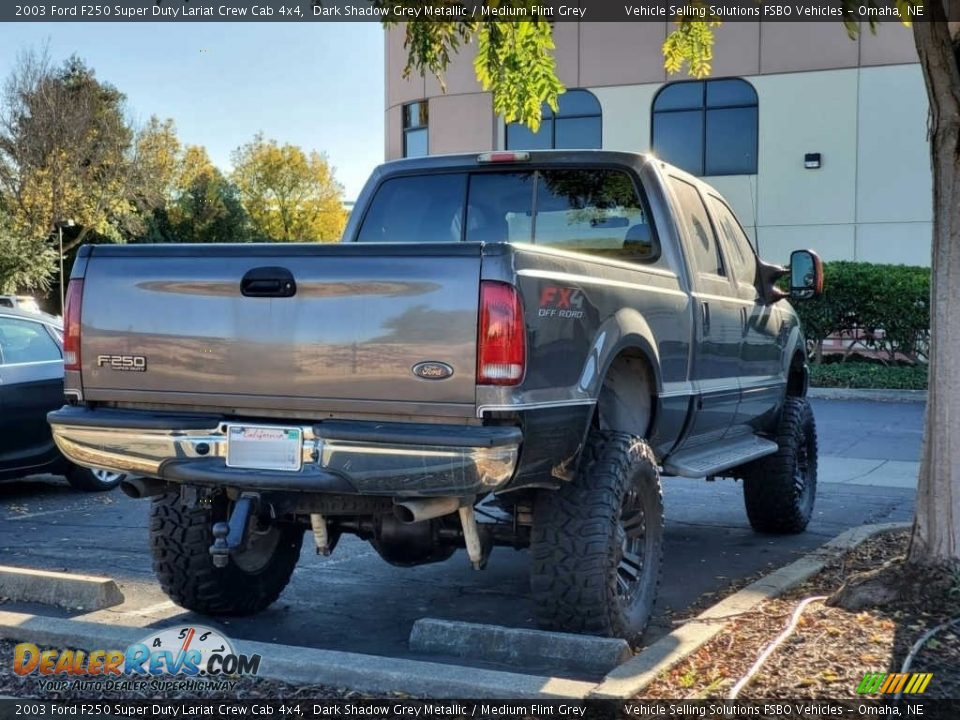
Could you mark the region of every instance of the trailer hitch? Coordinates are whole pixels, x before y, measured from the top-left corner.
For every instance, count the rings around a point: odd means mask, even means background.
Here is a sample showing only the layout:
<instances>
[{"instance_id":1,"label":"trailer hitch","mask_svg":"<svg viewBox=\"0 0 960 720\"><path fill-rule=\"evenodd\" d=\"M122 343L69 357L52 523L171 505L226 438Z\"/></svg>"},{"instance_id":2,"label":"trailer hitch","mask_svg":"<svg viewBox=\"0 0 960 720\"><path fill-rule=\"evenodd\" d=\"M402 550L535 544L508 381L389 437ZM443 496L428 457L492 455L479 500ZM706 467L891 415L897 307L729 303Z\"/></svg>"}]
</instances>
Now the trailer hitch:
<instances>
[{"instance_id":1,"label":"trailer hitch","mask_svg":"<svg viewBox=\"0 0 960 720\"><path fill-rule=\"evenodd\" d=\"M228 521L214 523L212 530L214 541L209 550L215 567L223 568L228 566L230 552L245 545L247 538L247 533L251 514L259 504L260 496L256 493L242 493L235 503Z\"/></svg>"}]
</instances>

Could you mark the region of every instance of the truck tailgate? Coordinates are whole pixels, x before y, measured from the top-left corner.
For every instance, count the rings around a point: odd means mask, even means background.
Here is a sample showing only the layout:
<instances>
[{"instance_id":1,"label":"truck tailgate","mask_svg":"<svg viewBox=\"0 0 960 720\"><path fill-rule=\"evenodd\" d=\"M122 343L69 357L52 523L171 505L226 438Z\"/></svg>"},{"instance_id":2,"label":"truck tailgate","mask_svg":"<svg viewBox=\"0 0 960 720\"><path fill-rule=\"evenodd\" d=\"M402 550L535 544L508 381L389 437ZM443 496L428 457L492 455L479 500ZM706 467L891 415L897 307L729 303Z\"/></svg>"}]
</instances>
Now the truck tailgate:
<instances>
[{"instance_id":1,"label":"truck tailgate","mask_svg":"<svg viewBox=\"0 0 960 720\"><path fill-rule=\"evenodd\" d=\"M469 415L475 400L477 314L481 257L480 246L462 244L408 245L270 245L99 246L92 250L84 276L81 352L83 392L86 400L198 404L213 408L339 409L355 406L357 411L377 412L383 403L450 405L441 415ZM296 286L291 297L249 297L241 292L241 280L253 270L268 281L254 290L271 292L270 278L290 275ZM449 378L423 378L413 373L414 366L425 361L442 362L454 370Z\"/></svg>"}]
</instances>

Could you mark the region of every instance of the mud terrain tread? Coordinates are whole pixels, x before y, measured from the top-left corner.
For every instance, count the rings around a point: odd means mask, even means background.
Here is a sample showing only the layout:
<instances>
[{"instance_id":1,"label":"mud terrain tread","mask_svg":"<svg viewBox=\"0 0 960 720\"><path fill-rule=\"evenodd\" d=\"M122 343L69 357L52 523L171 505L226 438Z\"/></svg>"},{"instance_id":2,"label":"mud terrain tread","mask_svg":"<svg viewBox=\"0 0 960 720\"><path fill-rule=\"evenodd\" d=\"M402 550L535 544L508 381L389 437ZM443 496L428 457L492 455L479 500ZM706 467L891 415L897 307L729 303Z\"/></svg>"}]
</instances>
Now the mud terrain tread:
<instances>
[{"instance_id":1,"label":"mud terrain tread","mask_svg":"<svg viewBox=\"0 0 960 720\"><path fill-rule=\"evenodd\" d=\"M788 397L786 401L779 421L775 440L779 447L777 452L753 462L744 467L743 476L744 480L743 491L746 510L751 526L759 532L774 534L795 534L805 531L813 511L807 513L792 479L797 447L802 440L808 422L813 434L813 444L810 461L814 496L816 491L817 467L817 441L815 420L809 403L805 398Z\"/></svg>"},{"instance_id":2,"label":"mud terrain tread","mask_svg":"<svg viewBox=\"0 0 960 720\"><path fill-rule=\"evenodd\" d=\"M616 535L623 496L632 477L647 483L654 509L647 516L647 532L655 533L662 549L662 502L657 465L649 445L643 440L628 434L609 431L592 431L583 453L578 478L557 490L540 492L535 508L531 547L532 567L531 581L537 622L544 628L614 637L636 638L641 634L649 616L660 580L660 549L656 552L654 577L643 593L645 616L640 624L631 625L620 610L616 592L617 561L612 543Z\"/></svg>"},{"instance_id":3,"label":"mud terrain tread","mask_svg":"<svg viewBox=\"0 0 960 720\"><path fill-rule=\"evenodd\" d=\"M164 592L179 606L202 614L220 616L240 616L260 612L276 601L289 580L300 554L304 530L294 526L284 526L280 540L272 558L263 570L255 574L242 571L232 562L225 568L217 568L213 564L209 549L212 543L212 513L209 509L188 507L181 503L179 490L154 497L151 504L150 523L150 540L155 574Z\"/></svg>"}]
</instances>

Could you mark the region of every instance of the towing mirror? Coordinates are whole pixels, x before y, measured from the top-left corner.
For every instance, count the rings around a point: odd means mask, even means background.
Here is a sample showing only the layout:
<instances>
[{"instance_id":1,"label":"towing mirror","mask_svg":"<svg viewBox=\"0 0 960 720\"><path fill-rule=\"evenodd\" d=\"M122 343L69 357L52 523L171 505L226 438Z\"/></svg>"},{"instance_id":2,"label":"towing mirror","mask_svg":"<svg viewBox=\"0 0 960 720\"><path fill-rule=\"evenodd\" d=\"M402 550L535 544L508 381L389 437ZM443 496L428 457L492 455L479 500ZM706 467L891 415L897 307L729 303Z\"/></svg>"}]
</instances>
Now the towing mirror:
<instances>
[{"instance_id":1,"label":"towing mirror","mask_svg":"<svg viewBox=\"0 0 960 720\"><path fill-rule=\"evenodd\" d=\"M821 258L812 250L797 250L791 253L790 264L790 298L796 300L805 300L815 298L823 292L823 268Z\"/></svg>"}]
</instances>

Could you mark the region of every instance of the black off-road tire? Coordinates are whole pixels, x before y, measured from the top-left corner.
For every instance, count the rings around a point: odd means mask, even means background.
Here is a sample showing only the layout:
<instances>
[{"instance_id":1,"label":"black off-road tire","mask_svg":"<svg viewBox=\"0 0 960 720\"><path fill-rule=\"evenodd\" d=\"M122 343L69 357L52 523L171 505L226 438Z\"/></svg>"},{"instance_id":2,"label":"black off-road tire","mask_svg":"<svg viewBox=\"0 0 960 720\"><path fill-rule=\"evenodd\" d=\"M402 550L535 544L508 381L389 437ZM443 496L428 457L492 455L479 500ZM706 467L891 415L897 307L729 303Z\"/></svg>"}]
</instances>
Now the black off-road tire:
<instances>
[{"instance_id":1,"label":"black off-road tire","mask_svg":"<svg viewBox=\"0 0 960 720\"><path fill-rule=\"evenodd\" d=\"M776 441L780 449L775 453L748 464L743 469L743 489L746 511L751 526L758 532L774 534L797 534L805 530L812 516L817 486L817 437L814 416L808 401L804 398L788 397L785 402L778 424Z\"/></svg>"},{"instance_id":2,"label":"black off-road tire","mask_svg":"<svg viewBox=\"0 0 960 720\"><path fill-rule=\"evenodd\" d=\"M217 616L238 616L254 614L265 609L275 601L289 581L300 554L304 529L294 524L277 524L272 527L269 546L257 556L258 567L242 569L242 558L232 555L226 568L216 568L209 550L214 541L212 523L226 519L227 511L225 502L216 502L212 508L188 507L181 502L179 490L153 497L151 506L150 535L154 571L163 590L173 601L182 607L201 614Z\"/></svg>"},{"instance_id":3,"label":"black off-road tire","mask_svg":"<svg viewBox=\"0 0 960 720\"><path fill-rule=\"evenodd\" d=\"M650 619L660 580L663 536L663 508L658 467L651 448L643 439L624 433L595 430L590 434L580 462L577 478L559 489L540 491L535 504L531 540L532 571L531 584L537 622L545 629L624 638L632 642L640 637ZM625 568L625 521L635 536L633 557L642 561ZM625 593L621 580L627 572L638 579L631 584L632 593Z\"/></svg>"}]
</instances>

